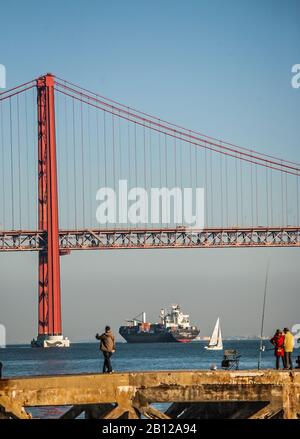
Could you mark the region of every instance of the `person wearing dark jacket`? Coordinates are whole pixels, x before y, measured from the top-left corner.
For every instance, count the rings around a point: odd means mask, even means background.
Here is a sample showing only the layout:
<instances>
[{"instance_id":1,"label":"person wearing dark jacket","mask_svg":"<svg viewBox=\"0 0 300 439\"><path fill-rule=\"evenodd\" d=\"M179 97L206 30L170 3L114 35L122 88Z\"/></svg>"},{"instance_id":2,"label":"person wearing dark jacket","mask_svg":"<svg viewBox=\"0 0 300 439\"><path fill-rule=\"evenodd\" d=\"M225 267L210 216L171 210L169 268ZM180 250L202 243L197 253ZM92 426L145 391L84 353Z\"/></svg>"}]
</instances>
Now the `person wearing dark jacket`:
<instances>
[{"instance_id":1,"label":"person wearing dark jacket","mask_svg":"<svg viewBox=\"0 0 300 439\"><path fill-rule=\"evenodd\" d=\"M96 339L101 341L100 342L100 351L102 351L104 357L103 372L104 373L111 373L113 372L111 362L111 357L112 355L115 351L115 338L111 331L110 327L106 325L105 330L106 331L102 335L96 334Z\"/></svg>"},{"instance_id":2,"label":"person wearing dark jacket","mask_svg":"<svg viewBox=\"0 0 300 439\"><path fill-rule=\"evenodd\" d=\"M283 367L285 368L284 349L284 336L281 331L280 329L277 329L275 334L271 340L270 341L274 346L274 354L276 358L276 369L279 369L280 365L280 358L281 358L283 363Z\"/></svg>"}]
</instances>

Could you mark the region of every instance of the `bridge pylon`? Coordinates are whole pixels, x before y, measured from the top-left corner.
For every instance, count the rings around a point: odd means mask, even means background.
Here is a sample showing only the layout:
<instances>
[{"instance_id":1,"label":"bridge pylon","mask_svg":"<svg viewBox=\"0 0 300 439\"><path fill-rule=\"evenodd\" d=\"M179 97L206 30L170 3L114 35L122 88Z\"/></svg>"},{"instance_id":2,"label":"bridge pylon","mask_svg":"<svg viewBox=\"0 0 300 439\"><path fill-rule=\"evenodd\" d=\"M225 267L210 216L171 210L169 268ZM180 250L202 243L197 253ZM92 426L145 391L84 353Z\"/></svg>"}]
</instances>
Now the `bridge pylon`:
<instances>
[{"instance_id":1,"label":"bridge pylon","mask_svg":"<svg viewBox=\"0 0 300 439\"><path fill-rule=\"evenodd\" d=\"M69 339L62 336L60 265L58 222L58 204L56 142L55 119L55 106L54 89L55 79L53 75L49 73L37 79L36 83L37 91L38 144L38 225L43 234L46 241L46 249L39 251L38 308L38 337L31 342L32 346L45 347L69 347L70 343Z\"/></svg>"}]
</instances>

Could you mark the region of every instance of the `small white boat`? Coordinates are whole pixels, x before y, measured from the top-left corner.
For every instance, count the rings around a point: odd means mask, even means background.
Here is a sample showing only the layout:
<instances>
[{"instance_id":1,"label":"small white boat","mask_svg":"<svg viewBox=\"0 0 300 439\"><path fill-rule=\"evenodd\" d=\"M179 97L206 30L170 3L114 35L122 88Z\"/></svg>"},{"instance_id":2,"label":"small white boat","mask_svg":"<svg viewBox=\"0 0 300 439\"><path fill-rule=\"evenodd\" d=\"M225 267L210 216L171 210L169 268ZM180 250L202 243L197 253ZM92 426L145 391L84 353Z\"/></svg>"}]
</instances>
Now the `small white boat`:
<instances>
[{"instance_id":1,"label":"small white boat","mask_svg":"<svg viewBox=\"0 0 300 439\"><path fill-rule=\"evenodd\" d=\"M221 331L219 318L218 318L215 325L214 329L209 342L208 346L205 346L205 349L210 350L221 350L223 349L223 345Z\"/></svg>"}]
</instances>

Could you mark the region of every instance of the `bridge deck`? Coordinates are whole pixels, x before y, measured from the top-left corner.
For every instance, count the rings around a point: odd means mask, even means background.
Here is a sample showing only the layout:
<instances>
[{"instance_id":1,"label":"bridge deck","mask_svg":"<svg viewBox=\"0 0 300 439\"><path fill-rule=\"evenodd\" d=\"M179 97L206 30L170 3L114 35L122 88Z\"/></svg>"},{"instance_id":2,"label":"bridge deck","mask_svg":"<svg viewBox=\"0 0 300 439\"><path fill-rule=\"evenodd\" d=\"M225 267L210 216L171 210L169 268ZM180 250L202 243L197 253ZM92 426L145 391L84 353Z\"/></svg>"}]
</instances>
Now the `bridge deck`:
<instances>
[{"instance_id":1,"label":"bridge deck","mask_svg":"<svg viewBox=\"0 0 300 439\"><path fill-rule=\"evenodd\" d=\"M173 371L124 372L109 374L88 374L9 378L0 380L0 404L2 417L9 417L26 418L31 417L24 408L39 406L73 406L63 417L75 417L86 409L96 410L96 417L114 418L123 417L136 418L143 416L150 418L165 418L174 417L174 413L191 412L191 406L198 404L216 403L220 404L237 403L239 408L245 403L252 404L253 409L248 417L269 418L281 412L285 418L295 418L300 417L300 371L249 370L239 371L225 371L179 370ZM154 403L169 403L171 406L165 413L150 405Z\"/></svg>"},{"instance_id":2,"label":"bridge deck","mask_svg":"<svg viewBox=\"0 0 300 439\"><path fill-rule=\"evenodd\" d=\"M61 254L76 250L134 249L181 248L219 248L242 247L300 247L300 226L296 227L267 227L245 228L210 228L199 230L177 228L173 229L103 229L59 230L59 246ZM30 231L18 230L16 231L0 231L0 252L11 251L40 251L47 249L47 235L42 231Z\"/></svg>"}]
</instances>

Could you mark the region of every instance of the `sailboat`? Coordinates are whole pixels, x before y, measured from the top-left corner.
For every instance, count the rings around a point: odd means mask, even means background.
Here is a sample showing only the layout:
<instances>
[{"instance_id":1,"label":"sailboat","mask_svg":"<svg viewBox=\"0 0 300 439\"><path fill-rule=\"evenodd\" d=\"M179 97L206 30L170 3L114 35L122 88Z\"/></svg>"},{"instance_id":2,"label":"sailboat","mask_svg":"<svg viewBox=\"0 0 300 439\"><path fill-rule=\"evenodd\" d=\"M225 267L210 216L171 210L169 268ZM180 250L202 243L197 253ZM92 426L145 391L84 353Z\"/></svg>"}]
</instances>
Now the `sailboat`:
<instances>
[{"instance_id":1,"label":"sailboat","mask_svg":"<svg viewBox=\"0 0 300 439\"><path fill-rule=\"evenodd\" d=\"M220 321L218 317L214 329L209 342L208 346L205 346L205 349L212 350L222 350L223 348L222 336L221 334Z\"/></svg>"}]
</instances>

